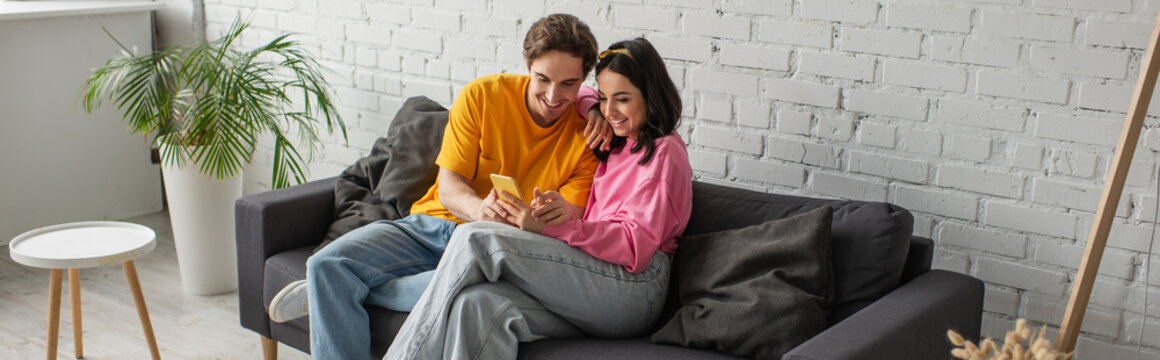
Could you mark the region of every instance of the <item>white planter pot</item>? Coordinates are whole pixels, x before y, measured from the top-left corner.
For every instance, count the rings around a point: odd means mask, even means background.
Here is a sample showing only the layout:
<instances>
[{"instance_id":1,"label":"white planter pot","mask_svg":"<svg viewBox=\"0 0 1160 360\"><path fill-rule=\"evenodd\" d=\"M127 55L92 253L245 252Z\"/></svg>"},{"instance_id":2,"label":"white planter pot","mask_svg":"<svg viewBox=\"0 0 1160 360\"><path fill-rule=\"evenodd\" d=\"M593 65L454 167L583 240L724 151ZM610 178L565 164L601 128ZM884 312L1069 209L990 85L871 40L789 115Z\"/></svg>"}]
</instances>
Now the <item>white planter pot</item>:
<instances>
[{"instance_id":1,"label":"white planter pot","mask_svg":"<svg viewBox=\"0 0 1160 360\"><path fill-rule=\"evenodd\" d=\"M184 291L193 295L213 295L232 291L237 288L237 272L234 211L234 203L242 194L242 179L240 175L221 181L210 175L200 173L196 166L190 162L183 168L162 164L163 175L181 279Z\"/></svg>"}]
</instances>

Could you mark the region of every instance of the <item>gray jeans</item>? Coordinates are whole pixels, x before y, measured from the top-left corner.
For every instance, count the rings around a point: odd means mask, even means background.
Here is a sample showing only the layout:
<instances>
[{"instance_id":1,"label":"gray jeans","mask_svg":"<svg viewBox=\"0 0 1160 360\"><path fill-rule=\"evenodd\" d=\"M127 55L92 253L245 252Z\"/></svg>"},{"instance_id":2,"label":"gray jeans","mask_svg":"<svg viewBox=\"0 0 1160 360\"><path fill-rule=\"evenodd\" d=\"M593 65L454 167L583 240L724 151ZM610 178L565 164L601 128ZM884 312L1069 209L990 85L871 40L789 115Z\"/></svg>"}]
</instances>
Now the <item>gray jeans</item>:
<instances>
[{"instance_id":1,"label":"gray jeans","mask_svg":"<svg viewBox=\"0 0 1160 360\"><path fill-rule=\"evenodd\" d=\"M671 255L657 251L649 266L639 274L630 273L621 266L603 261L559 240L498 223L480 222L460 225L453 234L430 284L409 316L386 354L385 359L516 359L519 344L545 338L584 337L624 338L641 336L649 331L660 315L668 286Z\"/></svg>"}]
</instances>

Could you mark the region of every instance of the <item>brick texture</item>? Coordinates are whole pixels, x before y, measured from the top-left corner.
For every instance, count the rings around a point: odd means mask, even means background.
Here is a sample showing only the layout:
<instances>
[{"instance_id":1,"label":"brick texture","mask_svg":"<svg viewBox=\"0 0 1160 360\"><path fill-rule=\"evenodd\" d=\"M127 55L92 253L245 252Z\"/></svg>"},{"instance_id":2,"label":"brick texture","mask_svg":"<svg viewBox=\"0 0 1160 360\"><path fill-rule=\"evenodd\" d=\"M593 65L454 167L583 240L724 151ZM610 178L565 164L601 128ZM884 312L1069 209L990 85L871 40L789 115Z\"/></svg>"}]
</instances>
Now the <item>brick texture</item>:
<instances>
[{"instance_id":1,"label":"brick texture","mask_svg":"<svg viewBox=\"0 0 1160 360\"><path fill-rule=\"evenodd\" d=\"M227 27L237 13L248 15L253 25L241 43L249 47L289 31L331 71L326 73L350 136L322 135L324 146L307 168L309 180L333 177L367 152L375 139L385 135L392 118L408 97L424 95L449 108L462 88L476 77L501 72L525 74L522 39L534 20L560 11L576 15L590 26L602 50L615 41L643 37L651 41L661 55L684 104L679 132L687 143L695 180L764 192L892 202L915 214L914 234L935 239L934 268L971 274L986 282L984 334L1002 336L1016 317L1057 326L1078 258L1087 237L1160 3L1156 0L875 0L563 0L444 0L338 1L213 0L205 2L206 28L211 39ZM1160 156L1159 100L1154 100L1120 202L1079 346L1079 358L1117 358L1133 354L1145 286L1138 263L1144 258L1155 210L1155 173ZM246 192L267 190L273 149L263 142L244 176ZM1160 357L1160 326L1150 321L1143 354ZM1151 284L1160 286L1160 266L1153 266ZM1149 313L1160 313L1160 302L1152 301ZM584 84L597 86L591 72Z\"/></svg>"}]
</instances>

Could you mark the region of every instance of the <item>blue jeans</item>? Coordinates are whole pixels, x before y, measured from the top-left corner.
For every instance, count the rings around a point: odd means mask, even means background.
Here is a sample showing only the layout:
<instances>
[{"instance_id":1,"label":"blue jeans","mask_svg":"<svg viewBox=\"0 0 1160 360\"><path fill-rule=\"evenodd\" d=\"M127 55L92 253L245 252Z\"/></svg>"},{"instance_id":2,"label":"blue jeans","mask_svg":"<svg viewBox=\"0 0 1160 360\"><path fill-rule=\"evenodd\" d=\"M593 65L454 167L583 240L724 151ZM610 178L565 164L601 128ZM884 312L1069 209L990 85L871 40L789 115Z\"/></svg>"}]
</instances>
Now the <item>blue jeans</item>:
<instances>
[{"instance_id":1,"label":"blue jeans","mask_svg":"<svg viewBox=\"0 0 1160 360\"><path fill-rule=\"evenodd\" d=\"M371 351L369 316L363 304L375 305L396 310L408 310L427 285L431 274L420 274L434 269L438 263L457 223L425 215L411 215L399 220L374 222L345 234L309 258L307 262L311 353L315 359L369 359Z\"/></svg>"},{"instance_id":2,"label":"blue jeans","mask_svg":"<svg viewBox=\"0 0 1160 360\"><path fill-rule=\"evenodd\" d=\"M627 272L623 266L605 262L559 240L498 223L477 222L458 226L431 282L391 345L384 359L515 359L518 353L518 344L545 338L580 337L627 338L643 336L659 318L668 286L671 256L657 250L646 270L638 274Z\"/></svg>"}]
</instances>

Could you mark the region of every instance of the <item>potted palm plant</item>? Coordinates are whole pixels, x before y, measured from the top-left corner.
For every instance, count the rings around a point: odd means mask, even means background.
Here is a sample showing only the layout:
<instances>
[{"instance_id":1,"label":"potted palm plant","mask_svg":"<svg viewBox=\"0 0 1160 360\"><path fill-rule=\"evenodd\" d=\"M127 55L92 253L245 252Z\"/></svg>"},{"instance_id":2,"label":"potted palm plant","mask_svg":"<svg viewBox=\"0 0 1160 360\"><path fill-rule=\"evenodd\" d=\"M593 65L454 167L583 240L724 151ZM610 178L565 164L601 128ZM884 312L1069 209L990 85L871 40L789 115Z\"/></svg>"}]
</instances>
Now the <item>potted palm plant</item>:
<instances>
[{"instance_id":1,"label":"potted palm plant","mask_svg":"<svg viewBox=\"0 0 1160 360\"><path fill-rule=\"evenodd\" d=\"M237 19L223 36L215 41L140 54L126 47L109 34L121 48L119 54L94 71L81 88L80 99L85 111L90 113L107 101L116 105L131 132L151 137L160 150L165 187L183 287L188 294L207 295L231 291L237 287L233 202L242 195L241 172L253 159L262 136L271 135L273 149L272 187L279 188L305 181L303 164L311 159L320 144L319 132L323 125L329 134L338 128L346 139L345 125L335 109L321 66L296 42L283 35L251 50L236 50L240 35L249 25Z\"/></svg>"}]
</instances>

